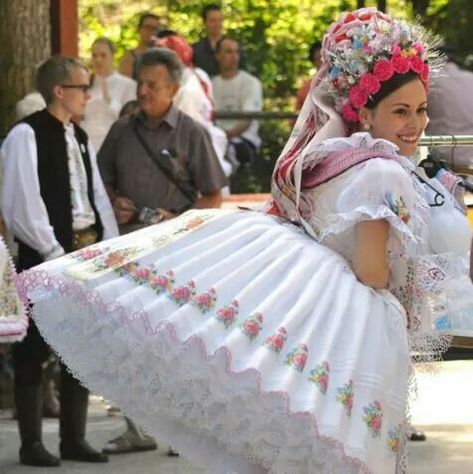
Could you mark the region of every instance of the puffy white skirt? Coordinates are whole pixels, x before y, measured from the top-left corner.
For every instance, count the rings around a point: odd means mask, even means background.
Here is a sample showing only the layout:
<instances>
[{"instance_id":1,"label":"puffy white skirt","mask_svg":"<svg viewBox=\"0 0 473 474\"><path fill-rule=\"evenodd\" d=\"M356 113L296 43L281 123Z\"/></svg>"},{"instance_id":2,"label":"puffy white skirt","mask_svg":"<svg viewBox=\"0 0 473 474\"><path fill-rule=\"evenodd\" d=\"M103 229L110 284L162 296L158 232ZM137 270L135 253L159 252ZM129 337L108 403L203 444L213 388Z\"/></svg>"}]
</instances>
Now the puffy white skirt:
<instances>
[{"instance_id":1,"label":"puffy white skirt","mask_svg":"<svg viewBox=\"0 0 473 474\"><path fill-rule=\"evenodd\" d=\"M388 291L375 291L358 282L344 258L320 245L292 225L254 211L191 211L176 219L81 250L21 274L18 281L23 299L27 296L35 303L33 316L43 336L52 345L75 376L94 392L100 393L117 404L144 429L164 441L198 465L216 473L393 473L402 471L407 385L411 370L404 310Z\"/></svg>"}]
</instances>

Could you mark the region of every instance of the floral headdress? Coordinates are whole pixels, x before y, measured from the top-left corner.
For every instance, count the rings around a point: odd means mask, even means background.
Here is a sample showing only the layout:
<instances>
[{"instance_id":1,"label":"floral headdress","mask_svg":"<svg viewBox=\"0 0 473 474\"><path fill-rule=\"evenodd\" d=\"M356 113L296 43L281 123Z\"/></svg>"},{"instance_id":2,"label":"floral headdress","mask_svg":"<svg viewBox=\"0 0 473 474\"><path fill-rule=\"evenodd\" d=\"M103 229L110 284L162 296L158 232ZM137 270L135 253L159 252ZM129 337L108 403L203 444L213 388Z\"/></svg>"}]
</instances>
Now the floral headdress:
<instances>
[{"instance_id":1,"label":"floral headdress","mask_svg":"<svg viewBox=\"0 0 473 474\"><path fill-rule=\"evenodd\" d=\"M364 8L354 12L342 14L339 20L331 26L324 38L323 45L323 56L328 68L328 76L329 82L328 91L335 103L335 108L347 122L359 122L358 110L368 102L370 96L377 93L381 87L381 83L390 79L395 74L403 74L412 71L420 76L427 90L429 79L429 52L423 29L417 25L410 25L401 20L395 20L373 8Z\"/></svg>"},{"instance_id":2,"label":"floral headdress","mask_svg":"<svg viewBox=\"0 0 473 474\"><path fill-rule=\"evenodd\" d=\"M272 202L265 208L268 213L280 215L302 224L308 233L312 233L303 216L307 215L311 205L302 192L304 177L323 161L323 154L318 152L321 143L330 138L345 136L356 130L359 119L359 109L367 103L370 97L380 90L381 83L389 79L395 74L404 74L411 70L420 76L427 90L432 66L438 70L443 62L434 55L435 41L420 26L393 19L375 8L363 8L350 13L343 13L337 22L331 25L323 40L322 49L323 63L315 77L291 135L275 166L272 183Z\"/></svg>"}]
</instances>

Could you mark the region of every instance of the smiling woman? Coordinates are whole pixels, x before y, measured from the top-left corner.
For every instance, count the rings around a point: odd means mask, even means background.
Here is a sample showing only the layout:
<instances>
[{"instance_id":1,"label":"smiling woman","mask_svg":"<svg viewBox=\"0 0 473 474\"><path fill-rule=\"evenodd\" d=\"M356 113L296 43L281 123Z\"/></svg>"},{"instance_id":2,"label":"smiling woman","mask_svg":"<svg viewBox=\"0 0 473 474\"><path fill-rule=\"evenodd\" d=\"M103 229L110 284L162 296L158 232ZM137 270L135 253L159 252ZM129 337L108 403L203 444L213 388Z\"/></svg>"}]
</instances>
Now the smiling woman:
<instances>
[{"instance_id":1,"label":"smiling woman","mask_svg":"<svg viewBox=\"0 0 473 474\"><path fill-rule=\"evenodd\" d=\"M409 157L425 124L425 94L432 57L419 29L370 8L344 14L329 28L322 45L323 61L292 133L273 173L272 199L263 212L210 210L188 212L173 220L76 252L20 276L21 295L35 301L34 316L41 331L85 384L114 401L149 432L171 443L180 453L206 468L206 472L253 474L281 473L396 474L406 471L406 420L408 385L413 372L411 352L426 359L437 357L449 344L448 330L473 300L466 258L471 236L463 209L452 193L458 181L452 175L420 180ZM143 79L143 102L152 102L151 86ZM453 239L438 238L448 231ZM441 205L434 199L441 193Z\"/></svg>"}]
</instances>

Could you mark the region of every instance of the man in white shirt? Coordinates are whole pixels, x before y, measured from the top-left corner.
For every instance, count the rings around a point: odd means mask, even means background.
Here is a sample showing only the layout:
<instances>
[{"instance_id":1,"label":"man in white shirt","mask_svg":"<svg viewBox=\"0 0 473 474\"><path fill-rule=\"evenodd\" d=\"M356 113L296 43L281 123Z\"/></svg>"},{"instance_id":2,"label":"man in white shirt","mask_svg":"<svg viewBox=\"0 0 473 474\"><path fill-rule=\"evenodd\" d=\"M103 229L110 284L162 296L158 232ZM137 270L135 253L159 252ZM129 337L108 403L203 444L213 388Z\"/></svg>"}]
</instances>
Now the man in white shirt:
<instances>
[{"instance_id":1,"label":"man in white shirt","mask_svg":"<svg viewBox=\"0 0 473 474\"><path fill-rule=\"evenodd\" d=\"M37 88L47 103L47 107L26 117L11 129L2 146L4 158L4 177L2 211L7 228L18 242L18 270L23 270L95 242L119 235L113 212L98 171L95 154L84 131L71 121L71 117L82 115L88 98L89 76L86 68L77 60L53 56L39 67L36 78ZM21 440L20 462L25 465L53 467L59 465L59 459L46 450L41 440L42 402L42 364L49 355L49 349L32 320L26 338L14 347L13 357L15 372L15 400ZM90 462L107 462L107 456L91 448L85 440L85 430L89 392L61 366L60 454L62 459Z\"/></svg>"},{"instance_id":2,"label":"man in white shirt","mask_svg":"<svg viewBox=\"0 0 473 474\"><path fill-rule=\"evenodd\" d=\"M216 111L239 111L250 112L262 110L262 88L261 83L257 78L245 71L239 69L240 49L238 42L234 39L229 37L224 37L217 43L216 56L219 66L220 74L212 79ZM230 142L229 157L233 162L234 157L240 163L249 163L261 146L261 140L258 134L259 125L257 120L242 119L238 120L232 119L226 119L216 121L217 126L223 128Z\"/></svg>"},{"instance_id":3,"label":"man in white shirt","mask_svg":"<svg viewBox=\"0 0 473 474\"><path fill-rule=\"evenodd\" d=\"M442 52L446 53L448 59L440 74L433 79L431 90L428 97L428 109L429 123L426 130L427 135L473 135L473 95L470 91L473 87L473 72L462 68L456 63L452 48L446 47ZM437 157L447 162L450 166L457 167L473 168L473 146L440 146L435 148L435 153Z\"/></svg>"}]
</instances>

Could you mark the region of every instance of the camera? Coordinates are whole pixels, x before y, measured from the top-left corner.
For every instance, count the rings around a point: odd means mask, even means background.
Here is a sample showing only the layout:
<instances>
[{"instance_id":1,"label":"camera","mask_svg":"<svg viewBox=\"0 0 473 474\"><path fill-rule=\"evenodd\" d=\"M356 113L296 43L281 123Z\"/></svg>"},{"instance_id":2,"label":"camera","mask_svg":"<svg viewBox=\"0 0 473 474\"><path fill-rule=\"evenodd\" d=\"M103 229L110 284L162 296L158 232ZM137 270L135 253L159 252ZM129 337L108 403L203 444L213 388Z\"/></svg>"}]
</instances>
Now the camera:
<instances>
[{"instance_id":1,"label":"camera","mask_svg":"<svg viewBox=\"0 0 473 474\"><path fill-rule=\"evenodd\" d=\"M160 223L164 218L164 214L159 211L159 210L146 207L143 207L138 215L138 221L147 225L152 225Z\"/></svg>"}]
</instances>

